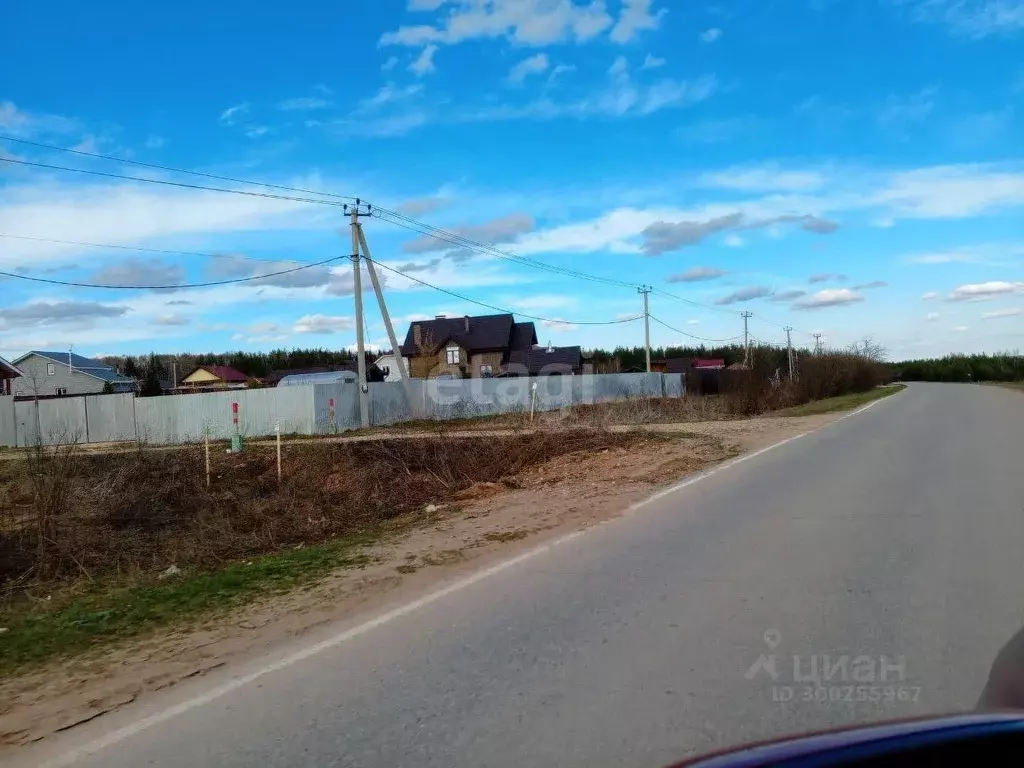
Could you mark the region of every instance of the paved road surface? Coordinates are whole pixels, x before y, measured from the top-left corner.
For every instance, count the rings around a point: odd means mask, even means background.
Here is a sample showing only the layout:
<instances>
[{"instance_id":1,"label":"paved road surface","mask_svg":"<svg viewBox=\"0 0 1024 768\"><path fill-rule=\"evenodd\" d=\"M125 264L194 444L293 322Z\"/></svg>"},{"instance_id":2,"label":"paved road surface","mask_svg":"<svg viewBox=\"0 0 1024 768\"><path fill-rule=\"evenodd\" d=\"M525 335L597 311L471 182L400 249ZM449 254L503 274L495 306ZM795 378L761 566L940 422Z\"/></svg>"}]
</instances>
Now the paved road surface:
<instances>
[{"instance_id":1,"label":"paved road surface","mask_svg":"<svg viewBox=\"0 0 1024 768\"><path fill-rule=\"evenodd\" d=\"M77 764L92 766L525 766L657 766L696 752L782 732L972 707L997 649L1024 623L1024 394L972 385L916 385L864 412L726 469L599 528L557 546L121 740ZM801 701L808 684L794 680L793 655L805 674L824 654L871 657L878 687L902 686L915 701ZM773 701L773 679L763 670L750 680L746 674L762 653L775 653L778 691L794 690L791 702ZM846 697L840 670L824 694ZM763 637L769 629L782 637L771 652ZM881 656L896 664L881 681ZM115 719L78 738L121 724ZM872 673L862 660L861 681Z\"/></svg>"}]
</instances>

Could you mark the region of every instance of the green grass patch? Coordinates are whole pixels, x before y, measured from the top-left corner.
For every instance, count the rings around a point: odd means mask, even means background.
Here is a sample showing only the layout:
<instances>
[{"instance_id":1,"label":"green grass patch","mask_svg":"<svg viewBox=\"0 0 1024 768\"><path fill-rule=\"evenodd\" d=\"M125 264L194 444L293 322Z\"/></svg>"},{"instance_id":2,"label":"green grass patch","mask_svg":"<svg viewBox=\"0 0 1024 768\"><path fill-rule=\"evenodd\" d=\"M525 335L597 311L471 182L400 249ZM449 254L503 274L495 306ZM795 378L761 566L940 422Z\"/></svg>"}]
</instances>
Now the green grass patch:
<instances>
[{"instance_id":1,"label":"green grass patch","mask_svg":"<svg viewBox=\"0 0 1024 768\"><path fill-rule=\"evenodd\" d=\"M1024 382L987 382L991 385L1009 389L1013 389L1019 391L1024 391Z\"/></svg>"},{"instance_id":2,"label":"green grass patch","mask_svg":"<svg viewBox=\"0 0 1024 768\"><path fill-rule=\"evenodd\" d=\"M222 613L262 594L285 591L312 581L338 568L360 566L369 560L360 551L365 541L352 540L304 547L233 563L213 572L180 575L166 580L125 587L98 584L54 607L48 602L15 604L0 620L8 630L0 635L0 677L9 676L27 666L56 656L82 653L116 641L134 637L165 625Z\"/></svg>"},{"instance_id":3,"label":"green grass patch","mask_svg":"<svg viewBox=\"0 0 1024 768\"><path fill-rule=\"evenodd\" d=\"M807 416L854 409L870 402L893 395L905 389L907 385L899 384L897 385L879 387L865 392L855 393L814 401L801 405L776 411L773 415L784 416Z\"/></svg>"}]
</instances>

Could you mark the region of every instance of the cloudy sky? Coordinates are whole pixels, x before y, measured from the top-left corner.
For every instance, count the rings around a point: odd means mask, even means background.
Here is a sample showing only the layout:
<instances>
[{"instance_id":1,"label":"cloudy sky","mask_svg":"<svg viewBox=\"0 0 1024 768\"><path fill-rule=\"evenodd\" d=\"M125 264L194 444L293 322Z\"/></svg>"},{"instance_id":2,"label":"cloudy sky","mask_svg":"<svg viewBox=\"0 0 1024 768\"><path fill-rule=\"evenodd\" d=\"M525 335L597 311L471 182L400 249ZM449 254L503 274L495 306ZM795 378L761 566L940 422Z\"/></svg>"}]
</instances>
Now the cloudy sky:
<instances>
[{"instance_id":1,"label":"cloudy sky","mask_svg":"<svg viewBox=\"0 0 1024 768\"><path fill-rule=\"evenodd\" d=\"M650 284L654 344L733 337L742 331L741 310L752 310L751 333L760 340L782 341L787 323L802 346L818 331L834 346L872 335L899 357L1024 347L1024 0L788 0L784 2L695 2L676 0L427 0L297 5L260 2L83 3L8 3L0 18L0 132L8 137L205 173L354 196L521 257L629 285L584 280L435 240L374 218L364 228L379 263L464 297L536 317L541 342L606 346L642 343L643 322L621 322L642 310L634 284ZM263 275L349 254L349 230L338 206L132 181L23 164L30 163L256 192L260 189L0 140L0 175L0 269L18 277L0 277L0 355L11 358L36 347L91 354L350 346L355 339L351 265L344 260L259 280L200 288L178 286ZM488 311L385 270L386 292L401 335L411 319ZM76 288L23 279L168 287L162 290ZM388 344L371 294L367 295L369 342Z\"/></svg>"}]
</instances>

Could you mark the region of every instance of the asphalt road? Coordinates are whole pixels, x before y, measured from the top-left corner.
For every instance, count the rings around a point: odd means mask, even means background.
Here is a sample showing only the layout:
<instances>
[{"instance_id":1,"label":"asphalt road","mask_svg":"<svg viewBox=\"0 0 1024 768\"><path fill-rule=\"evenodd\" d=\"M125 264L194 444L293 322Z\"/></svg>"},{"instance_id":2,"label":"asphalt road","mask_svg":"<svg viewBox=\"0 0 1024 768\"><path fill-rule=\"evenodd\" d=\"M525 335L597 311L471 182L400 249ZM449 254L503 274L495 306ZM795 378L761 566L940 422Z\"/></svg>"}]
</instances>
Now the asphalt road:
<instances>
[{"instance_id":1,"label":"asphalt road","mask_svg":"<svg viewBox=\"0 0 1024 768\"><path fill-rule=\"evenodd\" d=\"M171 718L159 703L94 728L62 749L149 714L155 718L146 729L130 728L75 764L116 768L131 766L659 766L697 752L782 733L973 707L997 650L1024 622L1024 394L972 385L916 385L868 410L713 474L582 535L558 544L423 605L338 638L338 627L324 634L324 646L223 694L192 702L199 689L179 693L179 711ZM823 677L826 655L831 679L811 682L813 664ZM755 666L762 654L774 673ZM201 682L207 687L230 682L224 678Z\"/></svg>"}]
</instances>

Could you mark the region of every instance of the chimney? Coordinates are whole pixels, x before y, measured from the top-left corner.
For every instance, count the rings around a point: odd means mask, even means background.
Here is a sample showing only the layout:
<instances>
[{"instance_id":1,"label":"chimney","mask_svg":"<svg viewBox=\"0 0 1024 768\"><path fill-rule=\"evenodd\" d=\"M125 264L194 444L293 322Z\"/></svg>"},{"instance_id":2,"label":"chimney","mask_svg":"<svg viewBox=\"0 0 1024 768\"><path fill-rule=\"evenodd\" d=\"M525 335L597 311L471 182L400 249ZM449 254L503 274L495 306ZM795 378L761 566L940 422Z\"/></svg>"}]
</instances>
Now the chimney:
<instances>
[{"instance_id":1,"label":"chimney","mask_svg":"<svg viewBox=\"0 0 1024 768\"><path fill-rule=\"evenodd\" d=\"M467 314L465 317L464 315L464 329L466 333L468 333L470 329L470 318Z\"/></svg>"},{"instance_id":2,"label":"chimney","mask_svg":"<svg viewBox=\"0 0 1024 768\"><path fill-rule=\"evenodd\" d=\"M553 353L554 350L550 342L550 340L546 350L546 353Z\"/></svg>"},{"instance_id":3,"label":"chimney","mask_svg":"<svg viewBox=\"0 0 1024 768\"><path fill-rule=\"evenodd\" d=\"M413 326L413 338L414 344L418 346L422 343L422 333L420 324L414 322Z\"/></svg>"}]
</instances>

